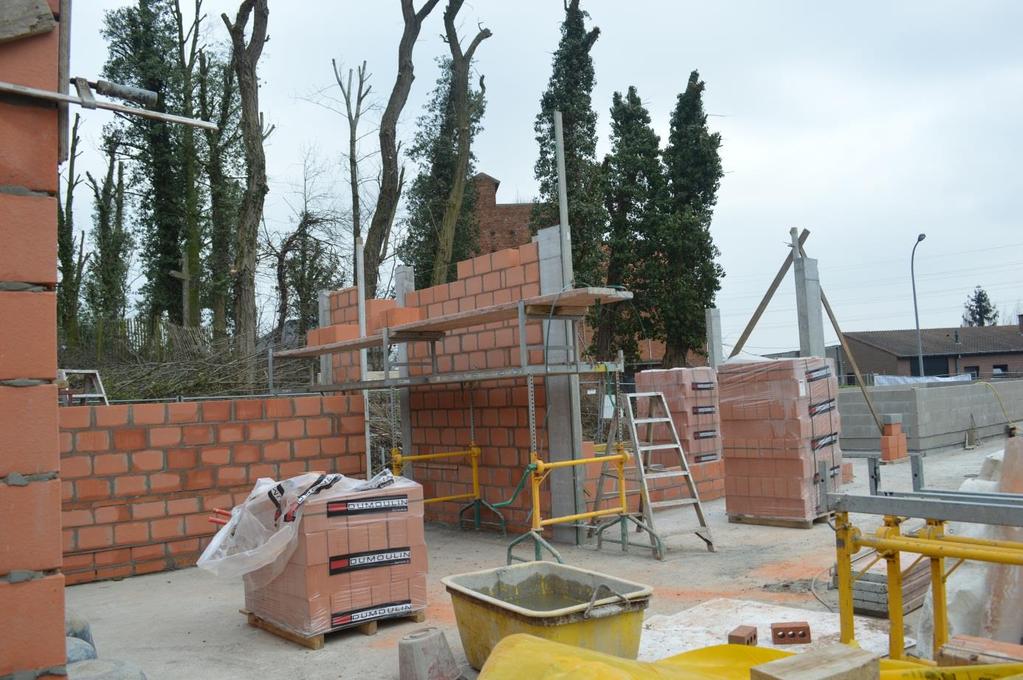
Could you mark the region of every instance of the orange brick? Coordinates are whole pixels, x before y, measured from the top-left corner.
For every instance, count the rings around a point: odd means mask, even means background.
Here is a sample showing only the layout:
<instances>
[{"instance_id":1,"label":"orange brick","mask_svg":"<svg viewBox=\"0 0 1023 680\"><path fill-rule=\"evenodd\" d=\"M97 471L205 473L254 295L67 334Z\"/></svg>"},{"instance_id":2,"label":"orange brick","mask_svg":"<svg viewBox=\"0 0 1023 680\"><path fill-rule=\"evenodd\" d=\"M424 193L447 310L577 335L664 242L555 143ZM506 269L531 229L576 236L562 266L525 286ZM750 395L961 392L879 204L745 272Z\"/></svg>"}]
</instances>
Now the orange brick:
<instances>
[{"instance_id":1,"label":"orange brick","mask_svg":"<svg viewBox=\"0 0 1023 680\"><path fill-rule=\"evenodd\" d=\"M168 423L193 423L198 421L199 417L199 404L196 402L184 402L180 403L167 404Z\"/></svg>"},{"instance_id":2,"label":"orange brick","mask_svg":"<svg viewBox=\"0 0 1023 680\"><path fill-rule=\"evenodd\" d=\"M122 497L145 495L147 492L146 477L143 475L130 475L118 477L114 479L114 492L117 497Z\"/></svg>"},{"instance_id":3,"label":"orange brick","mask_svg":"<svg viewBox=\"0 0 1023 680\"><path fill-rule=\"evenodd\" d=\"M57 574L14 584L0 581L0 609L4 614L0 619L0 677L18 672L64 665L66 658L64 619L64 575Z\"/></svg>"},{"instance_id":4,"label":"orange brick","mask_svg":"<svg viewBox=\"0 0 1023 680\"><path fill-rule=\"evenodd\" d=\"M107 405L109 406L89 407L94 409L96 426L99 427L114 427L128 424L129 420L129 405Z\"/></svg>"},{"instance_id":5,"label":"orange brick","mask_svg":"<svg viewBox=\"0 0 1023 680\"><path fill-rule=\"evenodd\" d=\"M322 406L322 397L301 397L293 399L294 415L299 416L311 416L320 414Z\"/></svg>"},{"instance_id":6,"label":"orange brick","mask_svg":"<svg viewBox=\"0 0 1023 680\"><path fill-rule=\"evenodd\" d=\"M202 403L202 416L204 421L209 422L220 422L230 420L232 402L227 400L222 401L206 401Z\"/></svg>"},{"instance_id":7,"label":"orange brick","mask_svg":"<svg viewBox=\"0 0 1023 680\"><path fill-rule=\"evenodd\" d=\"M235 403L235 418L238 420L255 420L263 417L263 401L251 399L249 400L240 400Z\"/></svg>"},{"instance_id":8,"label":"orange brick","mask_svg":"<svg viewBox=\"0 0 1023 680\"><path fill-rule=\"evenodd\" d=\"M263 455L266 460L273 461L288 460L291 456L291 446L290 442L277 442L267 443L263 449Z\"/></svg>"},{"instance_id":9,"label":"orange brick","mask_svg":"<svg viewBox=\"0 0 1023 680\"><path fill-rule=\"evenodd\" d=\"M58 177L57 170L58 130L56 105L11 100L0 102L0 153L0 185L22 187L30 190L52 194L56 194ZM1 60L9 45L5 45L0 51ZM7 77L6 69L0 64L0 73ZM56 250L54 245L52 252L54 256Z\"/></svg>"},{"instance_id":10,"label":"orange brick","mask_svg":"<svg viewBox=\"0 0 1023 680\"><path fill-rule=\"evenodd\" d=\"M59 568L61 561L60 529L61 525L61 487L58 479L42 482L34 482L24 486L0 485L0 517L6 518L0 523L0 575L16 569L45 570Z\"/></svg>"},{"instance_id":11,"label":"orange brick","mask_svg":"<svg viewBox=\"0 0 1023 680\"><path fill-rule=\"evenodd\" d=\"M167 463L166 464L167 469L187 469L194 468L196 464L197 454L195 450L185 449L171 449L166 452Z\"/></svg>"},{"instance_id":12,"label":"orange brick","mask_svg":"<svg viewBox=\"0 0 1023 680\"><path fill-rule=\"evenodd\" d=\"M93 463L94 473L98 476L106 476L120 474L128 471L128 462L127 455L123 454L106 454L95 456Z\"/></svg>"},{"instance_id":13,"label":"orange brick","mask_svg":"<svg viewBox=\"0 0 1023 680\"><path fill-rule=\"evenodd\" d=\"M294 409L293 400L286 398L270 399L265 401L265 410L267 418L287 418L293 415Z\"/></svg>"},{"instance_id":14,"label":"orange brick","mask_svg":"<svg viewBox=\"0 0 1023 680\"><path fill-rule=\"evenodd\" d=\"M94 512L95 520L95 524L106 524L126 521L131 519L130 508L126 505L114 505L96 508Z\"/></svg>"},{"instance_id":15,"label":"orange brick","mask_svg":"<svg viewBox=\"0 0 1023 680\"><path fill-rule=\"evenodd\" d=\"M254 422L247 425L247 439L264 441L274 439L276 430L274 422Z\"/></svg>"},{"instance_id":16,"label":"orange brick","mask_svg":"<svg viewBox=\"0 0 1023 680\"><path fill-rule=\"evenodd\" d=\"M183 427L183 436L185 445L207 444L213 442L213 429L211 426L199 425L193 425Z\"/></svg>"},{"instance_id":17,"label":"orange brick","mask_svg":"<svg viewBox=\"0 0 1023 680\"><path fill-rule=\"evenodd\" d=\"M293 439L301 437L305 435L305 423L303 419L294 419L282 420L277 423L277 436L282 439Z\"/></svg>"},{"instance_id":18,"label":"orange brick","mask_svg":"<svg viewBox=\"0 0 1023 680\"><path fill-rule=\"evenodd\" d=\"M4 319L3 331L0 335L0 379L24 378L51 380L56 376L56 304L55 294L50 292L5 292L0 292L0 319Z\"/></svg>"},{"instance_id":19,"label":"orange brick","mask_svg":"<svg viewBox=\"0 0 1023 680\"><path fill-rule=\"evenodd\" d=\"M20 85L52 91L58 90L57 73L59 31L55 29L46 33L19 39L15 41L4 43L0 49L0 73L4 73L4 80Z\"/></svg>"},{"instance_id":20,"label":"orange brick","mask_svg":"<svg viewBox=\"0 0 1023 680\"><path fill-rule=\"evenodd\" d=\"M57 280L55 260L52 255L56 252L56 199L47 196L0 193L0 243L4 243L4 255L0 260L0 280L27 282L41 284L54 284Z\"/></svg>"},{"instance_id":21,"label":"orange brick","mask_svg":"<svg viewBox=\"0 0 1023 680\"><path fill-rule=\"evenodd\" d=\"M163 517L166 513L166 506L164 501L153 501L155 502L137 503L131 505L132 519L150 519L156 517Z\"/></svg>"},{"instance_id":22,"label":"orange brick","mask_svg":"<svg viewBox=\"0 0 1023 680\"><path fill-rule=\"evenodd\" d=\"M164 452L157 450L147 450L131 454L131 469L134 471L149 471L162 470L164 467Z\"/></svg>"},{"instance_id":23,"label":"orange brick","mask_svg":"<svg viewBox=\"0 0 1023 680\"><path fill-rule=\"evenodd\" d=\"M149 430L149 438L150 446L155 447L159 447L174 446L180 444L182 440L182 427L160 427Z\"/></svg>"},{"instance_id":24,"label":"orange brick","mask_svg":"<svg viewBox=\"0 0 1023 680\"><path fill-rule=\"evenodd\" d=\"M116 545L128 545L144 543L150 541L149 523L145 522L129 522L114 526L114 540Z\"/></svg>"},{"instance_id":25,"label":"orange brick","mask_svg":"<svg viewBox=\"0 0 1023 680\"><path fill-rule=\"evenodd\" d=\"M171 538L178 538L182 536L184 524L182 518L178 517L168 518L150 521L150 529L152 540L161 540Z\"/></svg>"},{"instance_id":26,"label":"orange brick","mask_svg":"<svg viewBox=\"0 0 1023 680\"><path fill-rule=\"evenodd\" d=\"M132 411L132 422L136 425L151 425L162 424L166 422L166 404L133 404L131 409Z\"/></svg>"},{"instance_id":27,"label":"orange brick","mask_svg":"<svg viewBox=\"0 0 1023 680\"><path fill-rule=\"evenodd\" d=\"M129 451L143 449L147 446L147 430L139 428L133 429L118 429L113 431L114 449L120 451Z\"/></svg>"},{"instance_id":28,"label":"orange brick","mask_svg":"<svg viewBox=\"0 0 1023 680\"><path fill-rule=\"evenodd\" d=\"M32 474L55 471L59 468L58 411L56 404L56 387L52 384L25 388L0 387L0 430L3 434L2 452L0 456L0 478L10 473Z\"/></svg>"},{"instance_id":29,"label":"orange brick","mask_svg":"<svg viewBox=\"0 0 1023 680\"><path fill-rule=\"evenodd\" d=\"M91 510L64 510L61 514L62 527L67 528L72 528L81 526L85 526L93 524L93 515ZM65 559L65 569L67 567Z\"/></svg>"},{"instance_id":30,"label":"orange brick","mask_svg":"<svg viewBox=\"0 0 1023 680\"><path fill-rule=\"evenodd\" d=\"M100 548L105 548L113 545L113 533L111 525L102 526L84 527L77 529L77 544L78 548L84 550Z\"/></svg>"},{"instance_id":31,"label":"orange brick","mask_svg":"<svg viewBox=\"0 0 1023 680\"><path fill-rule=\"evenodd\" d=\"M502 250L491 253L491 266L493 271L505 269L519 265L519 252L517 247L515 248Z\"/></svg>"},{"instance_id":32,"label":"orange brick","mask_svg":"<svg viewBox=\"0 0 1023 680\"><path fill-rule=\"evenodd\" d=\"M425 316L424 310L413 307L397 307L389 310L384 313L384 324L389 327L394 327L422 320Z\"/></svg>"},{"instance_id":33,"label":"orange brick","mask_svg":"<svg viewBox=\"0 0 1023 680\"><path fill-rule=\"evenodd\" d=\"M244 437L244 424L222 424L217 427L217 441L221 443L230 443L243 441Z\"/></svg>"},{"instance_id":34,"label":"orange brick","mask_svg":"<svg viewBox=\"0 0 1023 680\"><path fill-rule=\"evenodd\" d=\"M200 504L198 498L182 498L167 501L167 508L168 514L173 515L195 513L200 511ZM206 520L207 516L203 515L203 519Z\"/></svg>"},{"instance_id":35,"label":"orange brick","mask_svg":"<svg viewBox=\"0 0 1023 680\"><path fill-rule=\"evenodd\" d=\"M86 430L75 433L75 451L80 452L94 452L105 451L110 448L110 442L109 433L104 430Z\"/></svg>"},{"instance_id":36,"label":"orange brick","mask_svg":"<svg viewBox=\"0 0 1023 680\"><path fill-rule=\"evenodd\" d=\"M230 449L223 447L217 447L215 448L206 448L202 449L200 456L203 465L224 465L230 462Z\"/></svg>"},{"instance_id":37,"label":"orange brick","mask_svg":"<svg viewBox=\"0 0 1023 680\"><path fill-rule=\"evenodd\" d=\"M149 488L151 493L170 493L182 490L182 481L180 473L162 472L149 475Z\"/></svg>"}]
</instances>

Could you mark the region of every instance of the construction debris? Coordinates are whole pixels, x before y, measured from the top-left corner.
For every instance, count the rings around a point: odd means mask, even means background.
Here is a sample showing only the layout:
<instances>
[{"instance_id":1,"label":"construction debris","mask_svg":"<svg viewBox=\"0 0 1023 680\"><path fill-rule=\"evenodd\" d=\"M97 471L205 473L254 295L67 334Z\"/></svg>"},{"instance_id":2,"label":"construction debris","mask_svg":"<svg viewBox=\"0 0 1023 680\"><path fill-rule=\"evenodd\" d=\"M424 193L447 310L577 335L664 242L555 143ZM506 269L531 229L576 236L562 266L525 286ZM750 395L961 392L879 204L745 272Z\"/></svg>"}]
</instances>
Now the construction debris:
<instances>
[{"instance_id":1,"label":"construction debris","mask_svg":"<svg viewBox=\"0 0 1023 680\"><path fill-rule=\"evenodd\" d=\"M888 618L888 594L887 563L883 560L878 560L857 577L853 585L854 613L883 618ZM910 553L901 553L903 613L908 614L922 606L930 587L930 572L929 561L921 559Z\"/></svg>"},{"instance_id":2,"label":"construction debris","mask_svg":"<svg viewBox=\"0 0 1023 680\"><path fill-rule=\"evenodd\" d=\"M835 644L750 668L750 680L875 680L880 677L880 667L877 657L871 653L842 644Z\"/></svg>"}]
</instances>

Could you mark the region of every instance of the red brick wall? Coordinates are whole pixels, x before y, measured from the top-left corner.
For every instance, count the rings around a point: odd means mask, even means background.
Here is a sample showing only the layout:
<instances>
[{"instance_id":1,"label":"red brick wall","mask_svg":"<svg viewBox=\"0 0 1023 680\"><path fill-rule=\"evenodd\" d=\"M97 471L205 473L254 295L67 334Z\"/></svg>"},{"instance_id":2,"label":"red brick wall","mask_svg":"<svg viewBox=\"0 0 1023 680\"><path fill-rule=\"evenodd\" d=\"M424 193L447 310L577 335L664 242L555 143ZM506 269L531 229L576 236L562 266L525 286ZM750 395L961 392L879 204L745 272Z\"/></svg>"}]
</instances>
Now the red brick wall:
<instances>
[{"instance_id":1,"label":"red brick wall","mask_svg":"<svg viewBox=\"0 0 1023 680\"><path fill-rule=\"evenodd\" d=\"M527 414L527 390L524 379L475 383L465 386L433 386L410 390L413 454L428 453L467 447L470 438L469 399L472 394L476 426L476 442L482 449L480 479L483 497L490 502L505 500L520 478L529 456L529 436ZM406 307L423 309L426 318L498 304L540 295L538 245L533 243L458 262L458 281L415 291L405 296ZM449 332L438 345L438 369L444 371L507 367L519 364L517 321L510 321ZM423 485L426 498L470 492L471 488L470 466L453 463L415 464L413 477ZM337 323L357 323L357 299L354 289L345 289L331 294L332 322ZM504 509L511 529L525 529L530 496L525 492L514 506ZM335 378L357 378L358 354L334 355ZM427 519L454 523L457 519L458 503L428 504ZM547 455L543 429L545 396L542 380L536 382L537 414L541 455ZM542 323L536 320L527 325L527 343L542 343ZM409 344L410 360L427 359L429 347L424 343ZM369 300L367 318L383 309L381 301ZM530 362L543 363L542 351L531 351ZM421 373L425 369L412 366L411 374Z\"/></svg>"},{"instance_id":2,"label":"red brick wall","mask_svg":"<svg viewBox=\"0 0 1023 680\"><path fill-rule=\"evenodd\" d=\"M0 678L15 675L42 678L62 677L65 660L64 619L64 577L61 573L60 526L60 493L56 391L56 329L54 288L56 283L56 204L58 152L58 120L56 104L26 98L4 97L0 99L0 282L17 285L0 294L0 440L0 615ZM58 90L58 29L43 34L0 43L0 80L47 90Z\"/></svg>"},{"instance_id":3,"label":"red brick wall","mask_svg":"<svg viewBox=\"0 0 1023 680\"><path fill-rule=\"evenodd\" d=\"M530 243L531 233L529 225L534 203L496 203L496 193L499 182L487 175L480 173L474 179L477 191L476 213L479 226L479 253L485 254L504 249L513 248Z\"/></svg>"},{"instance_id":4,"label":"red brick wall","mask_svg":"<svg viewBox=\"0 0 1023 680\"><path fill-rule=\"evenodd\" d=\"M309 397L72 407L60 409L61 480L64 566L69 584L155 572L192 565L217 527L206 520L213 507L229 508L245 499L258 477L285 478L313 470L359 476L364 472L364 452L362 398L357 396Z\"/></svg>"}]
</instances>

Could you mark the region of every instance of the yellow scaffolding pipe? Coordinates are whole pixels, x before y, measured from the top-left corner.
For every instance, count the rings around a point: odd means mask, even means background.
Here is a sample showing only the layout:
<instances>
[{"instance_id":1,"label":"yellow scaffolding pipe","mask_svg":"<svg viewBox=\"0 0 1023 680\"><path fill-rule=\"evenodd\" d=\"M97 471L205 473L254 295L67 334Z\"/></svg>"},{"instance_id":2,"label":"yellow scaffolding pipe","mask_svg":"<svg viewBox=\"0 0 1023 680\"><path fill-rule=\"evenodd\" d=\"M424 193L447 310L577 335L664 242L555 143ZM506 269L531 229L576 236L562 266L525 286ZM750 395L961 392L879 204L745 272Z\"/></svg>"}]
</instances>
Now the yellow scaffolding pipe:
<instances>
[{"instance_id":1,"label":"yellow scaffolding pipe","mask_svg":"<svg viewBox=\"0 0 1023 680\"><path fill-rule=\"evenodd\" d=\"M454 458L469 457L471 466L472 480L472 491L467 493L424 499L424 505L432 503L469 500L473 501L481 499L479 480L479 459L482 451L474 442L470 442L469 449L426 454L408 455L402 454L398 448L391 449L391 467L394 475L400 474L405 463L436 460Z\"/></svg>"},{"instance_id":2,"label":"yellow scaffolding pipe","mask_svg":"<svg viewBox=\"0 0 1023 680\"><path fill-rule=\"evenodd\" d=\"M886 515L883 524L874 536L863 536L859 529L850 524L848 512L837 512L836 517L836 565L839 594L841 642L855 645L853 610L853 585L852 556L863 548L873 548L887 562L890 658L901 659L904 655L904 624L900 552L908 552L930 558L931 579L934 602L934 649L939 649L948 639L946 580L955 567L945 573L944 559L972 560L1011 565L1023 565L1023 544L1009 541L970 539L944 535L944 522L937 520L927 520L927 526L920 537L901 535L900 518Z\"/></svg>"},{"instance_id":3,"label":"yellow scaffolding pipe","mask_svg":"<svg viewBox=\"0 0 1023 680\"><path fill-rule=\"evenodd\" d=\"M531 522L532 531L541 531L542 527L611 515L621 515L627 513L627 505L624 468L630 456L619 443L616 454L560 461L548 462L539 459L536 451L531 451L530 460L532 471L530 479L532 515ZM614 463L617 471L619 504L615 507L545 519L541 516L540 486L551 470L604 463Z\"/></svg>"}]
</instances>

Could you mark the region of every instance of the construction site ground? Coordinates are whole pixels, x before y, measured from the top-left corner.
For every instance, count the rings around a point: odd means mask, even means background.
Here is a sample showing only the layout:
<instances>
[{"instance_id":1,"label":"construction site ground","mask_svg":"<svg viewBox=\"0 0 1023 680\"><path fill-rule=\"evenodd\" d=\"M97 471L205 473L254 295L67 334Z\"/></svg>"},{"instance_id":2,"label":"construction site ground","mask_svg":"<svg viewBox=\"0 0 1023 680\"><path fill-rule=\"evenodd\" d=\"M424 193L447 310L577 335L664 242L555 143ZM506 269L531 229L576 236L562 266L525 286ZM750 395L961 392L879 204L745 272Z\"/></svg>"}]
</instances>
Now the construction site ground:
<instances>
[{"instance_id":1,"label":"construction site ground","mask_svg":"<svg viewBox=\"0 0 1023 680\"><path fill-rule=\"evenodd\" d=\"M329 635L323 650L308 650L247 625L239 610L244 606L241 580L222 580L195 568L67 588L67 605L89 621L101 656L129 660L139 665L151 680L179 678L229 679L268 676L302 679L353 678L398 678L398 639L427 624L443 629L458 661L465 664L449 597L440 581L443 576L503 565L508 540L498 535L431 526L426 530L429 553L428 609L425 625L408 621L382 622L375 637L348 630ZM658 563L645 551L633 548L625 555L615 545L598 552L591 546L559 546L567 563L651 585L655 590L647 614L670 614L709 599L721 597L747 599L817 610L825 609L811 591L837 609L837 593L828 590L829 570L834 560L833 532L827 523L819 523L809 530L729 524L723 499L705 503L718 552L709 554L695 535L669 537L667 559ZM973 451L957 448L929 454L925 460L927 487L957 489L963 479L977 474L986 455L1002 448L1001 440L989 440ZM882 467L882 489L912 489L908 461ZM866 461L856 460L856 480L844 489L852 493L867 493ZM873 528L880 522L877 517L853 516L860 527ZM673 525L693 519L691 512L674 511ZM911 635L916 616L909 618ZM476 675L465 665L467 678Z\"/></svg>"}]
</instances>

